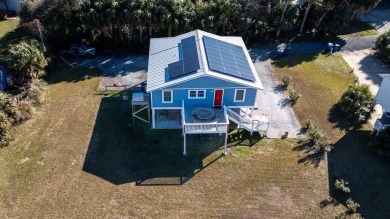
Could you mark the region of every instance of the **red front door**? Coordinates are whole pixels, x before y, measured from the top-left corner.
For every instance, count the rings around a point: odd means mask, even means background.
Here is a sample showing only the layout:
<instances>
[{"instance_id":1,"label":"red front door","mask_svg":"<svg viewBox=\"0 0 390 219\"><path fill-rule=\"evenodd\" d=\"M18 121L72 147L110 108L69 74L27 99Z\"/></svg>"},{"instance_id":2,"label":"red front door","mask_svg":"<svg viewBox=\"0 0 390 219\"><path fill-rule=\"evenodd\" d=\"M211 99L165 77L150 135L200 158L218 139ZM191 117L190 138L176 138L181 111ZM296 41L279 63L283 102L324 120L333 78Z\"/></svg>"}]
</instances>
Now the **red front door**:
<instances>
[{"instance_id":1,"label":"red front door","mask_svg":"<svg viewBox=\"0 0 390 219\"><path fill-rule=\"evenodd\" d=\"M214 106L221 106L222 104L223 94L223 90L215 90L214 95Z\"/></svg>"}]
</instances>

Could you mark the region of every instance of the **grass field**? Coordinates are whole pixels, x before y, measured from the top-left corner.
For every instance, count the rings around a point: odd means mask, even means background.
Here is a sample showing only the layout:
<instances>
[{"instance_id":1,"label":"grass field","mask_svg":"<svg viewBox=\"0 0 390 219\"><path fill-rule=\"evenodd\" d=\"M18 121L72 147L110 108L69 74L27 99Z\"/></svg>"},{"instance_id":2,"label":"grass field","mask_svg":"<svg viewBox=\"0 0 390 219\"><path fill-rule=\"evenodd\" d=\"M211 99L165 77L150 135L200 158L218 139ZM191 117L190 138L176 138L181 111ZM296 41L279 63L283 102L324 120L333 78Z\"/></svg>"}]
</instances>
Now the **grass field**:
<instances>
[{"instance_id":1,"label":"grass field","mask_svg":"<svg viewBox=\"0 0 390 219\"><path fill-rule=\"evenodd\" d=\"M339 54L334 54L329 56L318 54L300 54L273 60L275 75L281 82L282 75L290 75L293 79L293 86L302 96L298 103L294 106L294 110L302 124L309 118L314 121L318 126L325 131L329 139L335 144L334 148L328 157L327 168L330 191L331 197L338 202L345 203L345 197L340 197L335 190L334 183L336 178L341 178L350 182L351 190L351 196L356 202L360 203L362 215L366 218L389 218L390 214L387 210L386 202L387 204L390 200L389 190L390 186L390 175L389 164L381 160L371 153L366 147L371 129L370 127L364 126L359 129L350 126L348 122L335 105L348 85L354 81L354 76L349 67ZM303 159L304 163L316 163L317 159Z\"/></svg>"},{"instance_id":2,"label":"grass field","mask_svg":"<svg viewBox=\"0 0 390 219\"><path fill-rule=\"evenodd\" d=\"M213 140L201 140L195 136L191 136L187 157L182 156L182 138L179 130L151 130L147 124L141 122L131 123L130 108L129 103L122 100L120 93L100 94L95 90L100 78L95 70L59 70L52 73L48 80L47 101L45 105L33 119L15 129L13 135L16 139L10 146L0 150L0 190L3 191L0 196L1 217L121 217L250 217L315 218L332 217L344 211L343 206L320 208L320 202L329 197L326 165L316 169L311 165L301 165L296 162L304 153L300 151L294 151L295 142L291 141L253 139L258 142L252 147L245 146L250 142L242 139L247 135L238 133L230 133L235 139L230 145L227 157L221 157L221 148L223 139L215 135Z\"/></svg>"},{"instance_id":3,"label":"grass field","mask_svg":"<svg viewBox=\"0 0 390 219\"><path fill-rule=\"evenodd\" d=\"M329 162L322 160L317 168L311 160L306 160L307 152L298 148L294 140L253 139L253 144L250 148L247 133L230 132L228 156L221 156L222 138L214 135L213 140L202 140L197 136L190 136L187 157L182 156L182 138L180 130L151 130L148 124L140 122L132 123L129 103L123 100L120 93L101 93L96 90L102 72L92 69L67 69L62 66L52 70L47 80L49 85L45 94L45 103L32 119L13 129L11 146L0 149L0 218L95 218L99 217L112 218L122 217L133 218L204 218L212 217L277 218L333 218L345 212L345 206L336 203L345 201L334 194L334 176L341 177L350 182L353 198L362 205L363 216L367 218L389 218L386 204L389 200L390 174L388 166L365 149L367 131L363 129L346 132L332 126L339 124L340 118L329 120L329 111L338 99L339 93L335 89L342 90L354 79L338 56L311 55L289 56L274 62L276 75L292 74L295 88L304 95L294 108L301 122L310 116L335 140L336 145L329 157ZM314 110L309 107L313 103L320 106Z\"/></svg>"}]
</instances>

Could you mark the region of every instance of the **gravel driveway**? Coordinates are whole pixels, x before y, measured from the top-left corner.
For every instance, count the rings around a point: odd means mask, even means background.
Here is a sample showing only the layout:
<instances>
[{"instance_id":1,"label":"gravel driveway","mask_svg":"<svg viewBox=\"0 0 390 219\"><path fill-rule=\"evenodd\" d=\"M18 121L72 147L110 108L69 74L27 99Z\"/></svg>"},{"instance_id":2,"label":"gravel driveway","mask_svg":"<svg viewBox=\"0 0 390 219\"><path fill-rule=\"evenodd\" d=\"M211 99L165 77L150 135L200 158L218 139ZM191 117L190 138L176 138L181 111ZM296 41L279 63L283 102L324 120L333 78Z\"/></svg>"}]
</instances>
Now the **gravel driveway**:
<instances>
[{"instance_id":1,"label":"gravel driveway","mask_svg":"<svg viewBox=\"0 0 390 219\"><path fill-rule=\"evenodd\" d=\"M269 121L269 129L267 135L268 138L281 138L286 131L289 132L289 138L295 138L300 136L301 126L293 110L283 92L281 88L276 82L273 76L269 60L267 54L269 54L266 50L255 48L257 49L251 49L250 53L254 61L254 65L259 76L264 86L264 90L259 92L257 96L257 105L259 110L267 114L267 117Z\"/></svg>"},{"instance_id":2,"label":"gravel driveway","mask_svg":"<svg viewBox=\"0 0 390 219\"><path fill-rule=\"evenodd\" d=\"M74 59L70 60L71 64L76 67L85 67L90 68L97 67L103 70L105 74L102 78L99 84L99 88L115 89L115 87L125 86L127 87L131 87L139 84L146 80L147 67L148 61L148 55L135 55L131 54L129 55L110 55L98 56L92 59Z\"/></svg>"}]
</instances>

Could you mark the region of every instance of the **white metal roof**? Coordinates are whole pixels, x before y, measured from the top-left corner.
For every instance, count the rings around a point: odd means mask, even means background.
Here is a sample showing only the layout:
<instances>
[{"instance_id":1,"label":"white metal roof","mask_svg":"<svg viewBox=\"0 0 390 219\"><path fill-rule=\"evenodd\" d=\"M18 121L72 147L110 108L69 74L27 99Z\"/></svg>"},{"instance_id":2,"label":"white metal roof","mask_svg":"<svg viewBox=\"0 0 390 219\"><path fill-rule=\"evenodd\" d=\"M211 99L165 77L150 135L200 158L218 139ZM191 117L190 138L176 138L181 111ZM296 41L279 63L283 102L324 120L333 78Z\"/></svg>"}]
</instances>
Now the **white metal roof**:
<instances>
[{"instance_id":1,"label":"white metal roof","mask_svg":"<svg viewBox=\"0 0 390 219\"><path fill-rule=\"evenodd\" d=\"M149 60L147 78L147 92L166 87L206 75L224 80L233 82L252 87L260 89L263 89L263 86L244 43L241 37L223 37L219 36L199 30L195 30L175 37L161 38L152 38L150 41ZM251 68L255 78L255 82L245 80L225 74L216 72L209 70L204 46L202 41L203 36L208 36L223 41L240 46L244 49L244 52ZM200 69L195 72L180 78L165 82L165 68L167 68L169 64L179 60L178 48L178 44L181 40L191 36L195 36L196 43L199 60Z\"/></svg>"},{"instance_id":2,"label":"white metal roof","mask_svg":"<svg viewBox=\"0 0 390 219\"><path fill-rule=\"evenodd\" d=\"M386 112L389 112L390 110L390 74L382 74L383 79L378 92L376 96L376 102L378 102Z\"/></svg>"}]
</instances>

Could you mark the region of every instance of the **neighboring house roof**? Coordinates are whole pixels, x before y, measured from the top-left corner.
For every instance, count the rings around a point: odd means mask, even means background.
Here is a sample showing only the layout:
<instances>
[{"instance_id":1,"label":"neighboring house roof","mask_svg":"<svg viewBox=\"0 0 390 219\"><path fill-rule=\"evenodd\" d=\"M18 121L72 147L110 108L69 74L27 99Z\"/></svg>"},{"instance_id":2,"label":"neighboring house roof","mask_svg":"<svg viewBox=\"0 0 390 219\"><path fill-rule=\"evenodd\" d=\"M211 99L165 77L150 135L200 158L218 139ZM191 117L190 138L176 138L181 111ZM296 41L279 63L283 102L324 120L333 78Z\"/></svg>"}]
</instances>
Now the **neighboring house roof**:
<instances>
[{"instance_id":1,"label":"neighboring house roof","mask_svg":"<svg viewBox=\"0 0 390 219\"><path fill-rule=\"evenodd\" d=\"M263 86L244 43L241 37L219 36L199 30L195 30L175 37L161 38L152 38L150 41L149 60L147 78L147 90L148 92L170 86L203 76L209 76L251 87L259 89L263 89ZM255 79L253 82L225 74L213 71L209 69L204 45L203 40L203 36L207 36L219 40L242 47ZM187 74L181 77L166 81L166 74L165 70L168 66L168 64L179 61L179 52L178 45L181 41L181 40L195 35L196 46L199 60L200 69L193 73Z\"/></svg>"},{"instance_id":2,"label":"neighboring house roof","mask_svg":"<svg viewBox=\"0 0 390 219\"><path fill-rule=\"evenodd\" d=\"M390 91L390 74L381 74L380 76L384 77L383 78L383 80L381 84L378 92L375 99L376 99L376 102L379 103L386 112L390 112L390 95L389 97Z\"/></svg>"}]
</instances>

